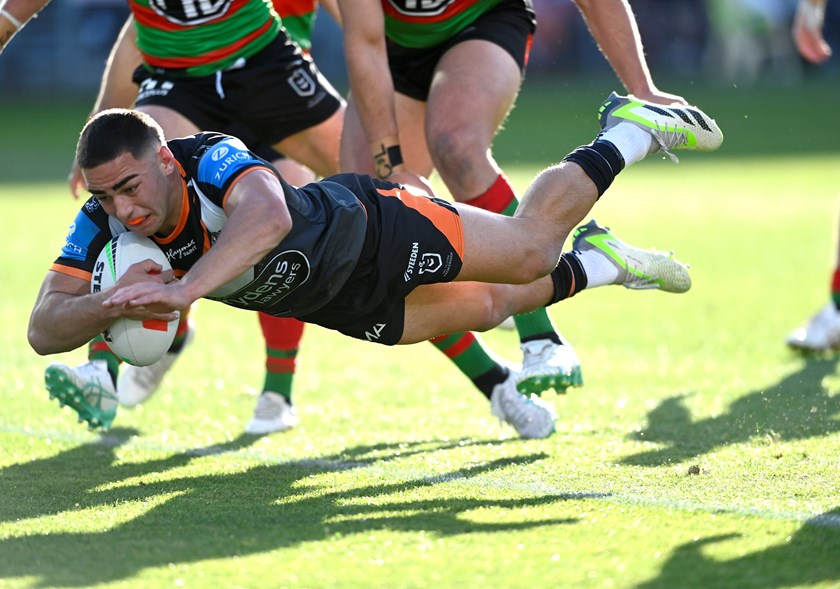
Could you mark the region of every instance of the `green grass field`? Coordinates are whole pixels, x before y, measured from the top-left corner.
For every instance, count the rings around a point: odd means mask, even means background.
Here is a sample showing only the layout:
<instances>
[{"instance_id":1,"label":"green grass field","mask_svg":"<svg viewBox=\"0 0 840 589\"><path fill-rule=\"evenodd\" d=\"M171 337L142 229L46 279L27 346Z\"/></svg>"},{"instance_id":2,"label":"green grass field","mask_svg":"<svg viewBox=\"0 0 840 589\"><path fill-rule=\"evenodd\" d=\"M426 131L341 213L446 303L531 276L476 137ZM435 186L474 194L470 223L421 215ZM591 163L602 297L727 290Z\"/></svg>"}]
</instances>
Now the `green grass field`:
<instances>
[{"instance_id":1,"label":"green grass field","mask_svg":"<svg viewBox=\"0 0 840 589\"><path fill-rule=\"evenodd\" d=\"M673 248L692 268L694 287L683 296L603 287L552 307L552 316L581 356L586 385L565 396L547 395L559 410L558 432L548 440L522 441L491 417L487 401L429 344L387 349L309 327L303 339L295 391L303 426L285 434L259 438L241 436L263 379L262 344L255 316L204 300L196 311L197 337L160 393L135 411L121 411L110 433L98 436L77 424L73 413L48 400L41 380L48 361L83 362L83 350L44 359L32 353L25 340L27 318L41 279L59 249L77 207L60 181L5 183L0 189L3 210L0 363L0 587L528 588L734 588L840 587L840 388L836 357L801 357L784 348L784 335L826 301L840 191L840 157L823 136L802 136L821 145L765 154L761 138L748 145L719 118L734 154L685 155L679 167L657 158L625 171L592 214L634 245ZM519 358L515 334L497 330L482 336L501 356ZM538 168L533 163L505 166L517 187L523 189ZM528 128L533 101L508 126ZM513 138L499 149L515 162ZM533 127L541 138L553 129Z\"/></svg>"}]
</instances>

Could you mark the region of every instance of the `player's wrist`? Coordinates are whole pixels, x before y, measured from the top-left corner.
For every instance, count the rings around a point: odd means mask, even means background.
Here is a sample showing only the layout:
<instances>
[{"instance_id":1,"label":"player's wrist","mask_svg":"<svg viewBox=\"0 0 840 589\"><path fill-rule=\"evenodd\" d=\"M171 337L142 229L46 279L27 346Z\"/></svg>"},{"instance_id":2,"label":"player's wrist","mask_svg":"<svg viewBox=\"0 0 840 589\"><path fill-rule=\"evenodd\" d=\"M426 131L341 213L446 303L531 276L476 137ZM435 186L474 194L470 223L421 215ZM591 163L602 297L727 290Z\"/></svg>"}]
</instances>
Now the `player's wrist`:
<instances>
[{"instance_id":1,"label":"player's wrist","mask_svg":"<svg viewBox=\"0 0 840 589\"><path fill-rule=\"evenodd\" d=\"M813 31L821 31L823 26L826 4L825 0L800 0L797 6L797 18L806 29Z\"/></svg>"},{"instance_id":2,"label":"player's wrist","mask_svg":"<svg viewBox=\"0 0 840 589\"><path fill-rule=\"evenodd\" d=\"M382 142L373 149L374 168L377 177L381 179L386 179L395 173L402 170L404 162L400 146L398 142Z\"/></svg>"},{"instance_id":3,"label":"player's wrist","mask_svg":"<svg viewBox=\"0 0 840 589\"><path fill-rule=\"evenodd\" d=\"M0 52L5 47L16 33L23 27L24 23L12 14L5 8L0 8Z\"/></svg>"}]
</instances>

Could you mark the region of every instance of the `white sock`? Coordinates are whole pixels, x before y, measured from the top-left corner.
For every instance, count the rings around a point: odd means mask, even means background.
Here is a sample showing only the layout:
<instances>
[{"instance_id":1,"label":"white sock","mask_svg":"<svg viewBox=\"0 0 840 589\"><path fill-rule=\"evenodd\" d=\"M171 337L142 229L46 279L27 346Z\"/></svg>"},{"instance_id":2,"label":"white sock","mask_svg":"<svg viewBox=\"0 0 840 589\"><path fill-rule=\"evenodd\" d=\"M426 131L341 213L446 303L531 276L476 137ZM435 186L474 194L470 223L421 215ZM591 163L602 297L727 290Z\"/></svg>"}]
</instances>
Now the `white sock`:
<instances>
[{"instance_id":1,"label":"white sock","mask_svg":"<svg viewBox=\"0 0 840 589\"><path fill-rule=\"evenodd\" d=\"M602 286L614 284L618 277L619 273L618 269L605 257L605 255L594 250L580 251L575 250L572 253L577 256L582 265L587 278L587 289Z\"/></svg>"},{"instance_id":2,"label":"white sock","mask_svg":"<svg viewBox=\"0 0 840 589\"><path fill-rule=\"evenodd\" d=\"M599 138L611 142L618 150L621 154L625 162L625 167L643 159L650 153L656 150L658 147L650 133L631 123L625 122L621 122L601 134Z\"/></svg>"}]
</instances>

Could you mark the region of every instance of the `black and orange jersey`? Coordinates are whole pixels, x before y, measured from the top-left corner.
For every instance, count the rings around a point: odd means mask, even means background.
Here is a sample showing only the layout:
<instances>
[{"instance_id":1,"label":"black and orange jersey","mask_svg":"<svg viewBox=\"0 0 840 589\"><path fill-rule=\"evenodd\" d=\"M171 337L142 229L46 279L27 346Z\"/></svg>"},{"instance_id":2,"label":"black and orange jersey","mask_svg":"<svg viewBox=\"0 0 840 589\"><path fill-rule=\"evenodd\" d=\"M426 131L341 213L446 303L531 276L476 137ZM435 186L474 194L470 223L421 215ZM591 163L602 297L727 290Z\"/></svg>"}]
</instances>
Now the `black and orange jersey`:
<instances>
[{"instance_id":1,"label":"black and orange jersey","mask_svg":"<svg viewBox=\"0 0 840 589\"><path fill-rule=\"evenodd\" d=\"M349 188L340 182L329 180L299 188L292 187L280 178L292 220L292 229L276 248L248 272L208 297L241 308L263 311L272 315L293 316L311 313L328 303L342 287L356 265L365 240L367 219L365 208ZM212 246L225 224L224 200L230 188L237 179L255 168L267 168L277 173L271 165L250 152L240 140L220 133L200 133L194 136L170 141L168 145L183 171L184 188L181 216L176 228L169 236L151 236L165 253L176 274L183 275ZM89 280L97 255L112 236L129 230L116 219L107 215L93 196L84 204L71 227L61 254L51 269Z\"/></svg>"}]
</instances>

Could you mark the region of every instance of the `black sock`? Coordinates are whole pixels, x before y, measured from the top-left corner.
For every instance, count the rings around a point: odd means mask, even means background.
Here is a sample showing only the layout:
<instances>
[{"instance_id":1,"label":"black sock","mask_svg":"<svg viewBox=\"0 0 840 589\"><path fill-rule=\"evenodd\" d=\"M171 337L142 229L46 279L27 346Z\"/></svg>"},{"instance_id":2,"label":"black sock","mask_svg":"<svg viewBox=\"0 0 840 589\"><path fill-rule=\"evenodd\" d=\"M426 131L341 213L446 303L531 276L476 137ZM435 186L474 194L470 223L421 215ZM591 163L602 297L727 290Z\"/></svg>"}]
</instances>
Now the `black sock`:
<instances>
[{"instance_id":1,"label":"black sock","mask_svg":"<svg viewBox=\"0 0 840 589\"><path fill-rule=\"evenodd\" d=\"M535 334L525 337L521 338L520 343L524 344L531 341L540 340L550 340L554 343L558 345L563 345L563 343L559 336L556 332L552 331L553 332L546 332Z\"/></svg>"},{"instance_id":2,"label":"black sock","mask_svg":"<svg viewBox=\"0 0 840 589\"><path fill-rule=\"evenodd\" d=\"M588 282L585 272L581 263L575 254L571 252L563 253L557 266L550 274L554 287L554 293L547 306L571 297L586 288Z\"/></svg>"},{"instance_id":3,"label":"black sock","mask_svg":"<svg viewBox=\"0 0 840 589\"><path fill-rule=\"evenodd\" d=\"M595 184L600 198L611 184L616 176L624 167L624 160L617 148L609 140L597 139L592 143L578 148L565 157L563 161L569 161L578 164Z\"/></svg>"},{"instance_id":4,"label":"black sock","mask_svg":"<svg viewBox=\"0 0 840 589\"><path fill-rule=\"evenodd\" d=\"M479 390L490 400L494 387L507 379L510 373L507 367L497 364L494 368L487 372L472 379L472 381Z\"/></svg>"}]
</instances>

